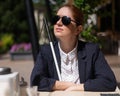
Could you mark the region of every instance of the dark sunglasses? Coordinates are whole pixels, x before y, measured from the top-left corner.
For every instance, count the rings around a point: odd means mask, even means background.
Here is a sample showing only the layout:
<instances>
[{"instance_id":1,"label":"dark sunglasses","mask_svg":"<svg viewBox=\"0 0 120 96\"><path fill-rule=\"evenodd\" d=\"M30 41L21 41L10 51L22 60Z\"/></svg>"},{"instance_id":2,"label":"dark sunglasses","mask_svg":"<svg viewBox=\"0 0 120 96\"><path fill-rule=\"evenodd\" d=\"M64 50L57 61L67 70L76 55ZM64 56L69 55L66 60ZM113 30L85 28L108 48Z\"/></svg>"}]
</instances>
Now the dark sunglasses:
<instances>
[{"instance_id":1,"label":"dark sunglasses","mask_svg":"<svg viewBox=\"0 0 120 96\"><path fill-rule=\"evenodd\" d=\"M56 24L58 20L59 21L61 18L62 23L66 26L70 24L71 22L71 21L76 23L78 27L79 24L80 26L80 23L73 20L69 17L67 16L65 16L61 17L57 15L53 17L53 24Z\"/></svg>"}]
</instances>

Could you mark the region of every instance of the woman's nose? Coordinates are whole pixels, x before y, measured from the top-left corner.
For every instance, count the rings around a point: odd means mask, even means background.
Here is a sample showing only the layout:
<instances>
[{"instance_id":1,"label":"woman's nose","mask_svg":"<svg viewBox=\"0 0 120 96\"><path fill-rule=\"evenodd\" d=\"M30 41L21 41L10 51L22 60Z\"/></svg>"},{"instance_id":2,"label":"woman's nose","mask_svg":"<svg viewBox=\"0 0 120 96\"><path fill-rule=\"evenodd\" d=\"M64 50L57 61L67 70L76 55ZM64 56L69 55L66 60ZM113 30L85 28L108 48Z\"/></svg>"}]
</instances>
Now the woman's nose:
<instances>
[{"instance_id":1,"label":"woman's nose","mask_svg":"<svg viewBox=\"0 0 120 96\"><path fill-rule=\"evenodd\" d=\"M60 18L57 22L56 24L61 25L62 25L62 18Z\"/></svg>"}]
</instances>

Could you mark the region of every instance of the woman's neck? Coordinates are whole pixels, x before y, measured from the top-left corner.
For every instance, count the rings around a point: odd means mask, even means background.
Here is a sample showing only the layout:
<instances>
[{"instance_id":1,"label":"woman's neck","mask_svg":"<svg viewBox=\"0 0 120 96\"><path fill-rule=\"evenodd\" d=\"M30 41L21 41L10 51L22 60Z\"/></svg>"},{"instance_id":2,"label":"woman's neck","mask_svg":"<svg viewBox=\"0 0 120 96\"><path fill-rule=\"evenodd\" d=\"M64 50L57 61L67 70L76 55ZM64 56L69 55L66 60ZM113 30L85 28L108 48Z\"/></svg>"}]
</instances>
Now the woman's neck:
<instances>
[{"instance_id":1,"label":"woman's neck","mask_svg":"<svg viewBox=\"0 0 120 96\"><path fill-rule=\"evenodd\" d=\"M68 53L74 49L77 43L77 40L72 40L74 41L68 41L70 42L64 41L59 41L61 49L66 53Z\"/></svg>"}]
</instances>

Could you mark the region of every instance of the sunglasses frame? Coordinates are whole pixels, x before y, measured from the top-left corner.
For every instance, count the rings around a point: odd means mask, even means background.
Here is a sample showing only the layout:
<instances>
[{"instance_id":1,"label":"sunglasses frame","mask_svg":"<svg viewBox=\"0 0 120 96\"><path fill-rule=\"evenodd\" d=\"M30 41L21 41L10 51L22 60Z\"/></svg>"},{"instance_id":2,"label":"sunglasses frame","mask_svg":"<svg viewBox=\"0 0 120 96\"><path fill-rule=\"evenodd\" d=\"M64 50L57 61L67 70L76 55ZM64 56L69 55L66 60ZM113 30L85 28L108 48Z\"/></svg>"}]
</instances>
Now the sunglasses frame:
<instances>
[{"instance_id":1,"label":"sunglasses frame","mask_svg":"<svg viewBox=\"0 0 120 96\"><path fill-rule=\"evenodd\" d=\"M55 25L61 18L62 23L66 26L70 24L71 22L71 21L77 24L77 26L82 24L79 24L81 23L74 21L76 20L73 20L69 17L68 16L64 16L60 17L59 15L55 15L53 19L53 24Z\"/></svg>"}]
</instances>

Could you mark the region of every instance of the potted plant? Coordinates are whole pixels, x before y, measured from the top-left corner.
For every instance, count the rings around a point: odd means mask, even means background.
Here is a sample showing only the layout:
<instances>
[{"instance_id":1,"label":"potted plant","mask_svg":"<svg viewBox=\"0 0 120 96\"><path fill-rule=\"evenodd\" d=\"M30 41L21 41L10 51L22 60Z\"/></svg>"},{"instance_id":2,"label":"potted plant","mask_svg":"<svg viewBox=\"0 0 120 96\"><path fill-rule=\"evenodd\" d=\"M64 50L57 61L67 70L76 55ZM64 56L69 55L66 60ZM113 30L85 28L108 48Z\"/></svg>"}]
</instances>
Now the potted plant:
<instances>
[{"instance_id":1,"label":"potted plant","mask_svg":"<svg viewBox=\"0 0 120 96\"><path fill-rule=\"evenodd\" d=\"M32 59L32 52L31 43L21 43L19 44L15 44L11 47L10 52L11 60L19 60L22 59L20 60L27 59Z\"/></svg>"}]
</instances>

